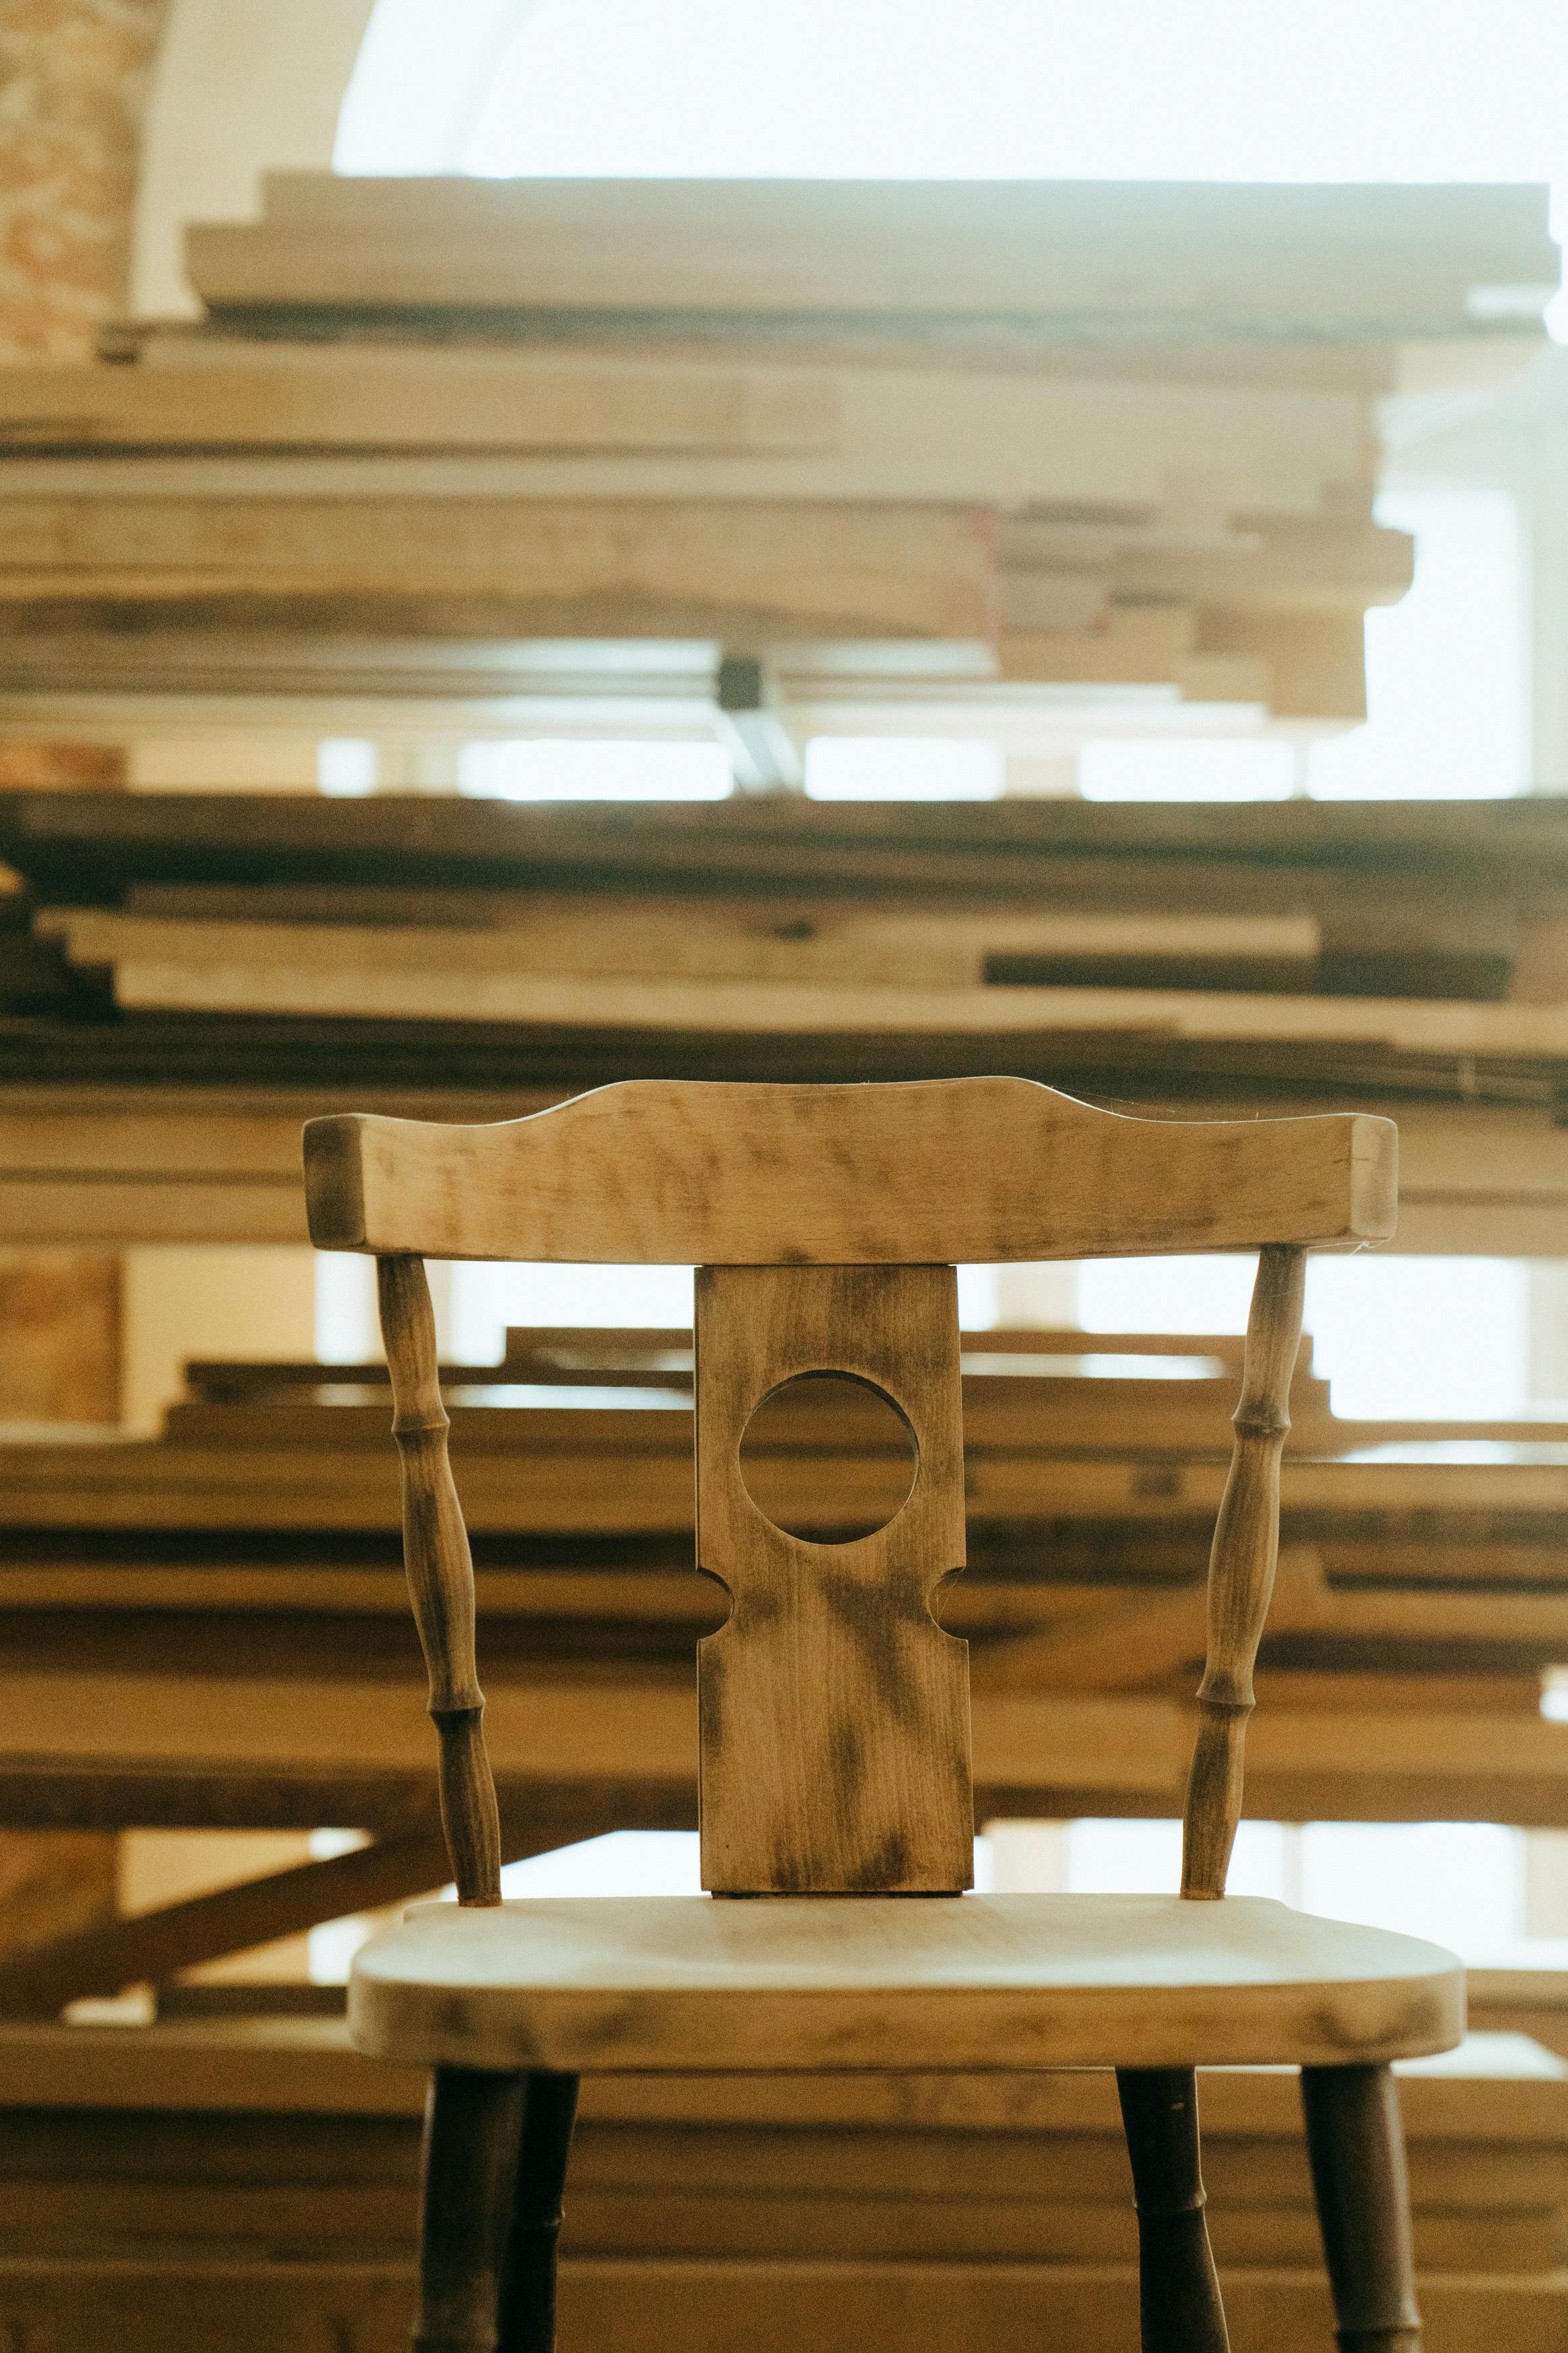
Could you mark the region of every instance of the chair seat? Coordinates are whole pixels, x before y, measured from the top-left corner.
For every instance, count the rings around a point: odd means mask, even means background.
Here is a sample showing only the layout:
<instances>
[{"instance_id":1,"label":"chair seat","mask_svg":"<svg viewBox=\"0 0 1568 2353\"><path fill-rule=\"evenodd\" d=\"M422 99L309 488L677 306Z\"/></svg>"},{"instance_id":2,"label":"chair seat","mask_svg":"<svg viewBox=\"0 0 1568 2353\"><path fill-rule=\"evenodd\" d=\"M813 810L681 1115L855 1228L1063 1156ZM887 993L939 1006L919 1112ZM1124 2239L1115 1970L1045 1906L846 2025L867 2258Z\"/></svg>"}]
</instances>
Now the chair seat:
<instances>
[{"instance_id":1,"label":"chair seat","mask_svg":"<svg viewBox=\"0 0 1568 2353\"><path fill-rule=\"evenodd\" d=\"M348 2013L355 2043L381 2056L421 2064L568 2072L1020 2069L1069 2065L1350 2064L1450 2049L1464 2033L1464 1971L1452 1953L1402 1935L1309 1916L1268 1899L1189 1901L1163 1896L971 1894L964 1896L530 1899L488 1909L422 1903L362 1948L353 1967Z\"/></svg>"}]
</instances>

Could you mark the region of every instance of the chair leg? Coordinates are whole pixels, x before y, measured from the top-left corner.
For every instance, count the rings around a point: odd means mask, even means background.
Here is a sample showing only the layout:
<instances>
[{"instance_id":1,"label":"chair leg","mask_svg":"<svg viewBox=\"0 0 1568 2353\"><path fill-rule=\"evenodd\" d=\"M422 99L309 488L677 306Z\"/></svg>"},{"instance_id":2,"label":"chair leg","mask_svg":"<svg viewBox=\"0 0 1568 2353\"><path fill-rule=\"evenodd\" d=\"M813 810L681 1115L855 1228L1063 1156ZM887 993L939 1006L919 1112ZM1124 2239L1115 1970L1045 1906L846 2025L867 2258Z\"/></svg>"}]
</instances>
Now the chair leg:
<instances>
[{"instance_id":1,"label":"chair leg","mask_svg":"<svg viewBox=\"0 0 1568 2353\"><path fill-rule=\"evenodd\" d=\"M518 2073L437 2068L432 2077L426 2112L420 2231L418 2305L413 2340L415 2353L495 2353L502 2267L512 2200L525 2078Z\"/></svg>"},{"instance_id":2,"label":"chair leg","mask_svg":"<svg viewBox=\"0 0 1568 2353\"><path fill-rule=\"evenodd\" d=\"M1314 2189L1337 2321L1336 2337L1342 2353L1420 2353L1421 2326L1415 2300L1408 2185L1396 2084L1386 2064L1302 2068L1301 2089Z\"/></svg>"},{"instance_id":3,"label":"chair leg","mask_svg":"<svg viewBox=\"0 0 1568 2353\"><path fill-rule=\"evenodd\" d=\"M1142 2353L1228 2353L1227 2329L1204 2216L1205 2196L1201 2177L1195 2074L1191 2069L1118 2070L1118 2087L1133 2179L1141 2252L1141 2319Z\"/></svg>"},{"instance_id":4,"label":"chair leg","mask_svg":"<svg viewBox=\"0 0 1568 2353\"><path fill-rule=\"evenodd\" d=\"M499 2353L555 2353L556 2243L562 2221L562 2202L578 2094L578 2078L574 2074L535 2073L528 2075L517 2158L515 2196L500 2303Z\"/></svg>"}]
</instances>

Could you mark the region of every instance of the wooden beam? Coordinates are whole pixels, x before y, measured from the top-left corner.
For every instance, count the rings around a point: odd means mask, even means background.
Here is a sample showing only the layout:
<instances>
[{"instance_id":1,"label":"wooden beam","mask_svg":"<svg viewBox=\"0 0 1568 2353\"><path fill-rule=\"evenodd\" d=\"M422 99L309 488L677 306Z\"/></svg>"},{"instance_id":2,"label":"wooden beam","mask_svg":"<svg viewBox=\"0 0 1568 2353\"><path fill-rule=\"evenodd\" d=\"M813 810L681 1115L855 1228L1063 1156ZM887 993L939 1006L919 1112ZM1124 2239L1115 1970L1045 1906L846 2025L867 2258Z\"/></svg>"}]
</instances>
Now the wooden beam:
<instances>
[{"instance_id":1,"label":"wooden beam","mask_svg":"<svg viewBox=\"0 0 1568 2353\"><path fill-rule=\"evenodd\" d=\"M326 973L348 964L367 972L430 974L434 987L456 969L493 976L600 977L634 975L643 981L724 981L897 987L1016 988L1030 974L1039 982L1068 976L1118 980L1160 973L1195 988L1312 987L1322 930L1311 914L966 907L920 902L889 904L800 896L701 896L674 892L637 900L633 921L624 899L543 892L505 899L454 895L383 920L311 918L258 905L201 915L67 908L41 910L34 924L39 936L61 942L74 965L213 970L237 966ZM752 661L742 667L754 713L765 710Z\"/></svg>"},{"instance_id":2,"label":"wooden beam","mask_svg":"<svg viewBox=\"0 0 1568 2353\"><path fill-rule=\"evenodd\" d=\"M733 640L849 637L988 641L996 634L994 535L990 517L973 507L468 496L384 497L370 501L279 495L189 497L99 495L91 499L17 495L5 500L5 562L0 568L0 596L15 612L31 605L60 617L104 604L284 620L327 600L339 635L374 619L407 634L559 638L722 637Z\"/></svg>"},{"instance_id":3,"label":"wooden beam","mask_svg":"<svg viewBox=\"0 0 1568 2353\"><path fill-rule=\"evenodd\" d=\"M1058 512L1052 549L1071 572L1118 571L1142 549L1169 566L1228 545L1246 574L1262 553L1253 518L1292 522L1304 534L1295 569L1309 587L1324 553L1352 546L1346 503L1358 492L1367 512L1375 488L1369 399L1364 391L1294 383L1175 382L1064 377L1014 352L1002 365L926 352L869 364L828 330L826 348L768 354L669 355L647 347L484 350L188 341L138 365L9 373L0 390L0 490L71 491L83 501L112 487L186 495L305 493L363 501L402 492L494 495L949 501ZM1168 484L1184 469L1203 470L1205 527L1171 522ZM1361 523L1358 535L1374 576L1402 540ZM1090 503L1106 520L1082 522Z\"/></svg>"},{"instance_id":4,"label":"wooden beam","mask_svg":"<svg viewBox=\"0 0 1568 2353\"><path fill-rule=\"evenodd\" d=\"M9 369L0 386L0 451L58 449L492 449L569 451L819 452L833 449L839 431L839 405L833 382L811 372L638 364L626 359L462 349L324 349L284 343L241 345L187 345L174 363Z\"/></svg>"},{"instance_id":5,"label":"wooden beam","mask_svg":"<svg viewBox=\"0 0 1568 2353\"><path fill-rule=\"evenodd\" d=\"M557 310L986 313L1051 311L1279 330L1294 320L1339 335L1474 332L1464 294L1474 282L1555 284L1557 269L1541 189L1314 188L1057 182L1015 183L738 182L725 188L721 222L708 182L539 180L487 183L377 182L346 194L316 176L269 181L268 215L259 224L199 225L187 234L192 280L209 305L533 305Z\"/></svg>"}]
</instances>

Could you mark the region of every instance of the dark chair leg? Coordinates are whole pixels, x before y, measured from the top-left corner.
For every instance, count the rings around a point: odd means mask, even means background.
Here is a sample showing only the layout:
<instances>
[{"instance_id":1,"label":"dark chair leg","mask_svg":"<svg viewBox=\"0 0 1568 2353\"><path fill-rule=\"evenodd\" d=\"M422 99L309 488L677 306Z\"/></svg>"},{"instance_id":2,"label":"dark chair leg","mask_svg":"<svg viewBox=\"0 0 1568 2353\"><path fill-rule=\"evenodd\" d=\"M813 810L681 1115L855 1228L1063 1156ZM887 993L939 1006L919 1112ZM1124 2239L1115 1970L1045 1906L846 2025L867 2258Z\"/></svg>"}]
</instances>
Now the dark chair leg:
<instances>
[{"instance_id":1,"label":"dark chair leg","mask_svg":"<svg viewBox=\"0 0 1568 2353\"><path fill-rule=\"evenodd\" d=\"M419 2298L413 2341L416 2353L496 2353L498 2307L512 2198L525 2079L519 2073L438 2068L432 2076L426 2114L420 2228Z\"/></svg>"},{"instance_id":2,"label":"dark chair leg","mask_svg":"<svg viewBox=\"0 0 1568 2353\"><path fill-rule=\"evenodd\" d=\"M1344 2353L1420 2353L1421 2326L1415 2300L1407 2176L1396 2085L1388 2066L1303 2067L1301 2089L1316 2201L1335 2306L1337 2343Z\"/></svg>"},{"instance_id":3,"label":"dark chair leg","mask_svg":"<svg viewBox=\"0 0 1568 2353\"><path fill-rule=\"evenodd\" d=\"M1118 2085L1134 2187L1141 2253L1141 2316L1142 2353L1228 2353L1228 2336L1204 2215L1205 2197L1201 2177L1195 2074L1191 2069L1118 2070Z\"/></svg>"},{"instance_id":4,"label":"dark chair leg","mask_svg":"<svg viewBox=\"0 0 1568 2353\"><path fill-rule=\"evenodd\" d=\"M562 2202L578 2094L578 2078L572 2074L534 2073L528 2076L517 2158L515 2196L500 2303L499 2353L555 2353L556 2246L562 2221Z\"/></svg>"}]
</instances>

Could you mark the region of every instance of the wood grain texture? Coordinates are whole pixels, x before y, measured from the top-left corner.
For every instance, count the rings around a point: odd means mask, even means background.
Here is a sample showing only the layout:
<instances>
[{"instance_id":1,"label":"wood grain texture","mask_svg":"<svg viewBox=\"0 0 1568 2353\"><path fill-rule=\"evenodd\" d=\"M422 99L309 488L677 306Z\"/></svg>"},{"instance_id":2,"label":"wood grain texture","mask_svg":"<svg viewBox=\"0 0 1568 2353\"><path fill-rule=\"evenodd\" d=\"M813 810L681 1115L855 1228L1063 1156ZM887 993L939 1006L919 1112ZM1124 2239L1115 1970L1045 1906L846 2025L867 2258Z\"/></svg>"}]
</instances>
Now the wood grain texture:
<instances>
[{"instance_id":1,"label":"wood grain texture","mask_svg":"<svg viewBox=\"0 0 1568 2353\"><path fill-rule=\"evenodd\" d=\"M1384 2064L1302 2069L1301 2090L1316 2202L1334 2299L1337 2340L1342 2353L1421 2353L1422 2329L1415 2296L1409 2189L1397 2085Z\"/></svg>"},{"instance_id":2,"label":"wood grain texture","mask_svg":"<svg viewBox=\"0 0 1568 2353\"><path fill-rule=\"evenodd\" d=\"M1254 1704L1253 1670L1272 1591L1279 1547L1280 1459L1289 1423L1287 1398L1300 1347L1306 1261L1300 1249L1274 1245L1260 1251L1252 1303L1233 1458L1215 1527L1209 1577L1207 1663L1198 1695L1200 1717L1184 1813L1182 1894L1188 1898L1221 1898L1241 1809L1247 1720Z\"/></svg>"},{"instance_id":3,"label":"wood grain texture","mask_svg":"<svg viewBox=\"0 0 1568 2353\"><path fill-rule=\"evenodd\" d=\"M1321 336L1474 332L1464 292L1473 282L1552 283L1558 264L1538 188L1314 188L1069 182L746 181L724 191L721 217L710 182L685 180L380 181L356 188L318 174L269 178L266 217L258 223L199 223L187 231L187 262L195 287L210 305L512 305L619 311L1064 312L1078 319L1185 321L1279 333L1291 322Z\"/></svg>"},{"instance_id":4,"label":"wood grain texture","mask_svg":"<svg viewBox=\"0 0 1568 2353\"><path fill-rule=\"evenodd\" d=\"M1394 1230L1395 1130L1389 1121L1358 1114L1247 1122L1148 1122L1098 1110L1029 1081L997 1077L883 1085L756 1085L646 1080L611 1085L532 1117L486 1128L448 1127L355 1113L308 1122L303 1144L311 1237L318 1248L465 1259L705 1264L995 1262L1095 1255L1250 1249L1271 1243L1327 1246L1385 1238Z\"/></svg>"},{"instance_id":5,"label":"wood grain texture","mask_svg":"<svg viewBox=\"0 0 1568 2353\"><path fill-rule=\"evenodd\" d=\"M968 1894L927 1903L879 1895L728 1903L709 1897L537 1899L486 1910L422 1904L360 1950L350 1986L350 2030L360 2048L410 2063L543 2068L557 2072L877 2070L1354 2063L1450 2048L1463 2031L1463 1971L1454 1956L1418 1940L1301 1914L1263 1898L1198 1906L1173 1896Z\"/></svg>"},{"instance_id":6,"label":"wood grain texture","mask_svg":"<svg viewBox=\"0 0 1568 2353\"><path fill-rule=\"evenodd\" d=\"M429 1681L429 1712L439 1734L441 1812L460 1903L485 1906L500 1904L500 1833L495 1792L482 1727L484 1698L477 1679L474 1582L470 1552L447 1457L448 1419L441 1404L433 1312L423 1262L416 1257L383 1257L377 1268L382 1327L395 1399L394 1432L401 1461L405 1569Z\"/></svg>"},{"instance_id":7,"label":"wood grain texture","mask_svg":"<svg viewBox=\"0 0 1568 2353\"><path fill-rule=\"evenodd\" d=\"M837 443L839 403L833 382L802 371L785 374L521 352L405 348L344 350L229 342L153 364L9 369L0 387L0 449L473 449L575 451L825 451Z\"/></svg>"},{"instance_id":8,"label":"wood grain texture","mask_svg":"<svg viewBox=\"0 0 1568 2353\"><path fill-rule=\"evenodd\" d=\"M380 497L108 495L7 497L0 605L145 607L173 617L275 619L341 632L358 619L407 635L586 637L885 637L990 641L997 628L995 533L989 514L971 505L853 502L437 495Z\"/></svg>"},{"instance_id":9,"label":"wood grain texture","mask_svg":"<svg viewBox=\"0 0 1568 2353\"><path fill-rule=\"evenodd\" d=\"M329 974L347 966L375 976L564 976L921 989L981 987L999 959L1010 987L1028 974L1035 986L1078 985L1312 988L1321 928L1310 916L1058 911L792 898L700 897L673 891L637 901L632 921L622 900L539 893L506 901L482 894L430 894L428 908L398 921L396 906L295 918L268 914L264 896L246 913L164 915L100 909L43 910L34 923L37 936L60 939L73 965Z\"/></svg>"},{"instance_id":10,"label":"wood grain texture","mask_svg":"<svg viewBox=\"0 0 1568 2353\"><path fill-rule=\"evenodd\" d=\"M940 1630L930 1612L931 1593L965 1556L956 1281L951 1266L801 1268L702 1267L696 1287L698 1562L731 1593L731 1619L699 1645L702 1883L726 1894L957 1892L972 1883L973 1835L966 1644ZM897 1514L876 1533L845 1545L802 1541L770 1521L748 1493L739 1450L751 1414L769 1393L799 1375L841 1370L892 1401L920 1448L913 1484Z\"/></svg>"},{"instance_id":11,"label":"wood grain texture","mask_svg":"<svg viewBox=\"0 0 1568 2353\"><path fill-rule=\"evenodd\" d=\"M1140 2243L1140 2314L1142 2353L1229 2353L1229 2339L1205 2220L1205 2195L1201 2171L1196 2079L1194 2071L1182 2069L1118 2070L1118 2089L1133 2180Z\"/></svg>"}]
</instances>

